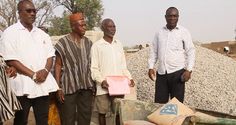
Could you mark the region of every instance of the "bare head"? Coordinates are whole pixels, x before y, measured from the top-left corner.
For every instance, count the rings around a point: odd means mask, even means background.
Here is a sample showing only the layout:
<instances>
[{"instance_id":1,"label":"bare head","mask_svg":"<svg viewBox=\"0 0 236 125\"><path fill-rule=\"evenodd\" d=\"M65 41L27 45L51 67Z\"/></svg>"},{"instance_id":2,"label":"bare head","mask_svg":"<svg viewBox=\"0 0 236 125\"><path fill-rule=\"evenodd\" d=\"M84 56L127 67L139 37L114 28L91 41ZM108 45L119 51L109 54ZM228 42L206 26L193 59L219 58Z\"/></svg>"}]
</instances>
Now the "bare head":
<instances>
[{"instance_id":1,"label":"bare head","mask_svg":"<svg viewBox=\"0 0 236 125\"><path fill-rule=\"evenodd\" d=\"M166 11L165 20L166 18L167 25L166 23L167 28L171 30L174 29L177 25L178 20L179 16L179 12L177 8L175 7L169 7Z\"/></svg>"},{"instance_id":2,"label":"bare head","mask_svg":"<svg viewBox=\"0 0 236 125\"><path fill-rule=\"evenodd\" d=\"M33 5L32 1L28 0L22 0L18 3L17 7L20 20L21 23L27 28L33 26L31 25L35 22L36 16L36 10L34 4Z\"/></svg>"},{"instance_id":3,"label":"bare head","mask_svg":"<svg viewBox=\"0 0 236 125\"><path fill-rule=\"evenodd\" d=\"M108 37L113 38L116 32L116 28L115 24L112 19L108 18L103 20L101 25L101 29L104 33L104 37Z\"/></svg>"}]
</instances>

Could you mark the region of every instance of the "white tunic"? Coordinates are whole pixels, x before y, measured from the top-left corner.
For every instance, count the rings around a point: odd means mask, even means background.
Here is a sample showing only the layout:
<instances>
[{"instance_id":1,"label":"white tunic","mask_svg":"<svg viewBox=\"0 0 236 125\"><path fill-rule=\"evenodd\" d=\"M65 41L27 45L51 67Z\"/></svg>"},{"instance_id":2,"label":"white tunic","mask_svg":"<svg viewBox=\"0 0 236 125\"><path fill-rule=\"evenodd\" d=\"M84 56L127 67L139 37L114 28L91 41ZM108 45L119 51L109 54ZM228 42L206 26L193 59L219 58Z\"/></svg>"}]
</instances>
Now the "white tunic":
<instances>
[{"instance_id":1,"label":"white tunic","mask_svg":"<svg viewBox=\"0 0 236 125\"><path fill-rule=\"evenodd\" d=\"M130 72L128 70L126 65L126 61L124 53L122 43L117 40L113 40L111 44L107 42L106 42L103 38L98 41L94 43L91 49L91 72L93 80L95 80L97 84L97 95L100 95L108 93L109 92L105 89L102 89L101 85L102 81L106 79L106 76L126 76L130 79L132 79L131 76Z\"/></svg>"}]
</instances>

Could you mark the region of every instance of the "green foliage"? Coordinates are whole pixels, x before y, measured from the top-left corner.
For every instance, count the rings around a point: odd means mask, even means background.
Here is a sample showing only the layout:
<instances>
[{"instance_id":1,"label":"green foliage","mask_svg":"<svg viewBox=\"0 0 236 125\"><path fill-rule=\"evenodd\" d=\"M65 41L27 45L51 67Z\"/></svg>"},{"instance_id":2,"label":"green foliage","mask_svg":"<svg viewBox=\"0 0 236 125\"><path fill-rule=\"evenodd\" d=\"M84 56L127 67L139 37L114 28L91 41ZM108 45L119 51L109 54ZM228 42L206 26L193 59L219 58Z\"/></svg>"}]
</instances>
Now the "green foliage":
<instances>
[{"instance_id":1,"label":"green foliage","mask_svg":"<svg viewBox=\"0 0 236 125\"><path fill-rule=\"evenodd\" d=\"M94 26L98 26L100 21L101 21L101 17L103 13L103 9L101 4L101 0L76 0L76 11L74 12L78 11L76 12L82 12L86 15L87 19L87 27L90 31Z\"/></svg>"},{"instance_id":2,"label":"green foliage","mask_svg":"<svg viewBox=\"0 0 236 125\"><path fill-rule=\"evenodd\" d=\"M94 26L95 27L98 26L101 20L101 16L103 15L103 7L101 3L101 0L60 0L61 5L62 5L70 11L71 13L82 12L84 13L86 17L87 27L88 30L92 30Z\"/></svg>"},{"instance_id":3,"label":"green foliage","mask_svg":"<svg viewBox=\"0 0 236 125\"><path fill-rule=\"evenodd\" d=\"M51 19L51 27L49 29L49 34L53 36L57 35L61 35L68 34L70 32L71 32L69 21L68 15L65 11L63 14L63 17L56 17L55 15L55 17Z\"/></svg>"},{"instance_id":4,"label":"green foliage","mask_svg":"<svg viewBox=\"0 0 236 125\"><path fill-rule=\"evenodd\" d=\"M72 13L81 12L83 12L86 17L87 29L88 30L92 30L94 26L95 27L99 26L101 19L102 14L103 16L103 7L101 1L102 0L57 0L58 4L63 5L66 9L64 12L62 17L58 17L54 16L51 20L50 22L51 26L49 29L49 34L52 35L63 35L68 33L71 32L68 16Z\"/></svg>"}]
</instances>

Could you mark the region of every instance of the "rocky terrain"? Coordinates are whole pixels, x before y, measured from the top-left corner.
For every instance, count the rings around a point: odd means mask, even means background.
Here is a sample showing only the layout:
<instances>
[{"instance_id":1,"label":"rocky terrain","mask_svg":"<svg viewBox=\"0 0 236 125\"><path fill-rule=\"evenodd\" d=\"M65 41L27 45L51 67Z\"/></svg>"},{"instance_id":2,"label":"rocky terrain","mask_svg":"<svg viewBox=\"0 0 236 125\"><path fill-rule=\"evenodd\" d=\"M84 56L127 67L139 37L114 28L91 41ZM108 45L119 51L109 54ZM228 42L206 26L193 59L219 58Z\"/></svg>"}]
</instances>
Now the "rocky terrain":
<instances>
[{"instance_id":1,"label":"rocky terrain","mask_svg":"<svg viewBox=\"0 0 236 125\"><path fill-rule=\"evenodd\" d=\"M216 111L234 115L236 116L236 62L231 58L225 56L214 51L204 48L200 46L196 45L196 58L194 70L192 74L192 79L188 82L186 84L185 102L184 103L192 107L208 110ZM149 79L147 74L148 70L148 63L147 63L149 52L149 48L138 51L137 53L131 54L127 57L127 65L136 83L137 87L137 93L138 99L144 101L153 102L154 98L154 82Z\"/></svg>"}]
</instances>

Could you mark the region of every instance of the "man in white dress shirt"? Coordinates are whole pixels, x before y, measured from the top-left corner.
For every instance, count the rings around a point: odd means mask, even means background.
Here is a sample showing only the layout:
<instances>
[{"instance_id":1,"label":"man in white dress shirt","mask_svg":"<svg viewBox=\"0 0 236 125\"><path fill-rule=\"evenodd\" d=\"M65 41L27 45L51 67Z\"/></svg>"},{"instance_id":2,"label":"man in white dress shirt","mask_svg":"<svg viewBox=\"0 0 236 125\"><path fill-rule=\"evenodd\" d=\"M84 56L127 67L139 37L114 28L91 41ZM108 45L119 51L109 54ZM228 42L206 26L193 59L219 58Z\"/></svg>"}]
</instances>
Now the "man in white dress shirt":
<instances>
[{"instance_id":1,"label":"man in white dress shirt","mask_svg":"<svg viewBox=\"0 0 236 125\"><path fill-rule=\"evenodd\" d=\"M158 31L155 35L152 45L150 53L149 62L149 70L148 74L150 79L153 80L156 76L155 99L155 103L167 103L170 98L176 97L179 101L184 102L185 83L191 78L191 73L194 65L195 57L195 49L192 40L191 36L188 30L181 26L177 24L179 16L179 12L177 8L171 7L166 10L166 14L165 16L167 24ZM157 74L155 73L154 66L158 60Z\"/></svg>"},{"instance_id":2,"label":"man in white dress shirt","mask_svg":"<svg viewBox=\"0 0 236 125\"><path fill-rule=\"evenodd\" d=\"M36 17L36 10L31 0L21 0L17 6L19 17L19 21L15 24L9 27L3 32L1 40L1 51L8 65L15 67L18 73L17 77L14 79L10 79L11 86L22 106L23 110L17 111L15 115L14 125L27 125L29 111L32 106L36 120L36 125L47 125L48 120L49 100L49 93L58 90L58 86L55 80L51 74L50 70L52 66L52 59L55 51L52 45L49 35L43 31L33 25Z\"/></svg>"}]
</instances>

